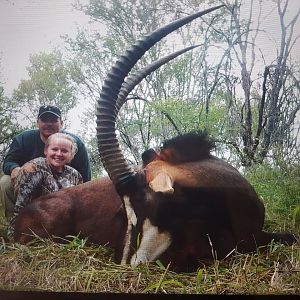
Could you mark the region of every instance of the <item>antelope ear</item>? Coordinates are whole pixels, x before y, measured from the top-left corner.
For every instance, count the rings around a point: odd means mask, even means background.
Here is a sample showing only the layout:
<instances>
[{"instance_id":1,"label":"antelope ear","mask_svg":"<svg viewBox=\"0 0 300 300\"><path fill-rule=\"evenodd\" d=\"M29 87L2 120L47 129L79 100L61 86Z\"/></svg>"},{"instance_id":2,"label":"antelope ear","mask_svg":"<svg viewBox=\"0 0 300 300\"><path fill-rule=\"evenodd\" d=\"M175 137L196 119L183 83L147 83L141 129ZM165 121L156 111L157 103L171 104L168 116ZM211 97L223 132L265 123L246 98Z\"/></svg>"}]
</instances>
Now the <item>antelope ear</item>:
<instances>
[{"instance_id":1,"label":"antelope ear","mask_svg":"<svg viewBox=\"0 0 300 300\"><path fill-rule=\"evenodd\" d=\"M159 192L171 194L174 192L173 185L173 181L172 177L168 174L164 172L160 172L149 184L149 187L155 192Z\"/></svg>"}]
</instances>

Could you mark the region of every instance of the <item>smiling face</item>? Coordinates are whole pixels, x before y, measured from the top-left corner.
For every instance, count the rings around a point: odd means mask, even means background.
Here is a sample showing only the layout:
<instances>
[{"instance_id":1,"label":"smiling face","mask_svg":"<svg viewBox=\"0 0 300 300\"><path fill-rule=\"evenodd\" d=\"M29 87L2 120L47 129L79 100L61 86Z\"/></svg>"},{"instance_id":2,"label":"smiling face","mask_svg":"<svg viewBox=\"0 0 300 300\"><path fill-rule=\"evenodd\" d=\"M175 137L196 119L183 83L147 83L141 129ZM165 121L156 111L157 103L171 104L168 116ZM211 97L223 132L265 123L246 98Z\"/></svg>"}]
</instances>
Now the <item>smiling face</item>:
<instances>
[{"instance_id":1,"label":"smiling face","mask_svg":"<svg viewBox=\"0 0 300 300\"><path fill-rule=\"evenodd\" d=\"M67 138L61 136L61 134L54 134L49 138L47 144L46 142L45 150L44 152L47 163L49 164L51 168L57 172L61 172L64 170L64 166L70 162L73 158L74 157L73 144L71 140Z\"/></svg>"}]
</instances>

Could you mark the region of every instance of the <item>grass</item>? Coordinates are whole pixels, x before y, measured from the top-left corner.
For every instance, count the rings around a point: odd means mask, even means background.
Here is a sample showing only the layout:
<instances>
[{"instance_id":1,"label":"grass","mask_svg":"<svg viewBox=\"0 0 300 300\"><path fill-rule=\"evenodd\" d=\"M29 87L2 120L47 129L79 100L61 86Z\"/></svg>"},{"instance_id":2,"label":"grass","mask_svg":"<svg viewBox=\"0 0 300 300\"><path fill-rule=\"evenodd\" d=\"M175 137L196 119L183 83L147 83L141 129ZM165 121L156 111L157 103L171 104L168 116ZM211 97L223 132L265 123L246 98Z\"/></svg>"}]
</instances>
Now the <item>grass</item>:
<instances>
[{"instance_id":1,"label":"grass","mask_svg":"<svg viewBox=\"0 0 300 300\"><path fill-rule=\"evenodd\" d=\"M111 251L103 247L88 247L84 246L77 249L69 249L67 245L56 244L48 240L30 245L6 244L2 242L0 266L0 288L6 290L65 291L131 293L166 293L189 294L300 294L300 248L296 246L290 248L275 244L270 246L269 250L265 253L257 253L249 255L238 255L225 261L216 261L209 266L204 266L194 273L186 274L177 274L168 270L168 266L164 267L158 262L136 267L115 265L112 261Z\"/></svg>"},{"instance_id":2,"label":"grass","mask_svg":"<svg viewBox=\"0 0 300 300\"><path fill-rule=\"evenodd\" d=\"M38 239L27 245L11 244L5 243L3 239L0 245L0 289L6 291L32 291L83 292L143 293L194 294L235 294L268 295L272 294L295 295L300 295L300 242L290 247L274 243L269 246L267 251L262 251L258 249L257 253L235 256L223 261L216 260L209 265L203 266L193 273L183 273L177 274L169 270L169 266L164 266L158 261L136 267L116 265L112 259L112 252L109 248L92 246L86 246L86 241L73 236L68 244L58 244L51 241ZM262 197L266 205L266 227L270 230L289 230L300 236L296 215L300 195L299 184L299 174L295 171L286 174L266 168L256 168L247 173L248 178ZM3 214L0 218L0 224L4 226Z\"/></svg>"}]
</instances>

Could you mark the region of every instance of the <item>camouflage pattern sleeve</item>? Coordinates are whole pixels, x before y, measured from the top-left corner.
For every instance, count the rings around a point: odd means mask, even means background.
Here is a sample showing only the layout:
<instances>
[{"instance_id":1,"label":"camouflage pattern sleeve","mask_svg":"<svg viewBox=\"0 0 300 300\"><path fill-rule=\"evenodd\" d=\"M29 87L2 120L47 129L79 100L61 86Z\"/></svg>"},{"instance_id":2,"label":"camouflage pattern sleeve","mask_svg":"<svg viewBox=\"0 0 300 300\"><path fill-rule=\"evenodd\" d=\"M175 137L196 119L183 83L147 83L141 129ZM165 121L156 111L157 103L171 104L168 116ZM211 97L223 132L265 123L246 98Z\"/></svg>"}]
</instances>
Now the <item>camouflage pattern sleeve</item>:
<instances>
[{"instance_id":1,"label":"camouflage pattern sleeve","mask_svg":"<svg viewBox=\"0 0 300 300\"><path fill-rule=\"evenodd\" d=\"M41 186L41 183L43 179L43 174L41 170L38 170L37 165L31 162L27 162L21 169L16 179L16 182L14 188L17 196L16 203L14 209L13 217L11 218L9 226L8 233L9 238L11 238L14 230L15 221L21 209L31 202L31 200L39 195L39 190Z\"/></svg>"}]
</instances>

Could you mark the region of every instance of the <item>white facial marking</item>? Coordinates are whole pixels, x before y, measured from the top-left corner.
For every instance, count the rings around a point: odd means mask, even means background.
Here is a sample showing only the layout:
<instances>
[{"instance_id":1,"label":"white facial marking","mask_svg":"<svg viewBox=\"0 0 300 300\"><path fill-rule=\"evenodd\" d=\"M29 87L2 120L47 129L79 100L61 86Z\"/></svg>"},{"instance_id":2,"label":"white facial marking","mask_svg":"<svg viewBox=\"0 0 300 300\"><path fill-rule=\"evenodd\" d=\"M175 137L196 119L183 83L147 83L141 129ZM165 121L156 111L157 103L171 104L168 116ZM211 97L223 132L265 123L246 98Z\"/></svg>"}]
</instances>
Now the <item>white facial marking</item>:
<instances>
[{"instance_id":1,"label":"white facial marking","mask_svg":"<svg viewBox=\"0 0 300 300\"><path fill-rule=\"evenodd\" d=\"M136 253L132 256L131 261L131 265L135 266L139 264L139 263L143 263L155 260L158 257L170 246L171 242L171 237L169 232L163 232L159 233L158 228L152 225L149 219L145 219L143 226L143 236L139 248Z\"/></svg>"},{"instance_id":2,"label":"white facial marking","mask_svg":"<svg viewBox=\"0 0 300 300\"><path fill-rule=\"evenodd\" d=\"M174 192L173 185L173 181L170 175L165 172L161 172L157 174L149 184L149 187L155 192L160 192L168 194L173 194Z\"/></svg>"},{"instance_id":3,"label":"white facial marking","mask_svg":"<svg viewBox=\"0 0 300 300\"><path fill-rule=\"evenodd\" d=\"M130 199L126 194L123 198L125 209L127 216L127 229L126 234L124 240L124 246L122 258L121 263L122 265L126 264L129 254L130 244L132 232L132 226L136 226L137 222L137 218L135 214L134 210L131 204Z\"/></svg>"}]
</instances>

